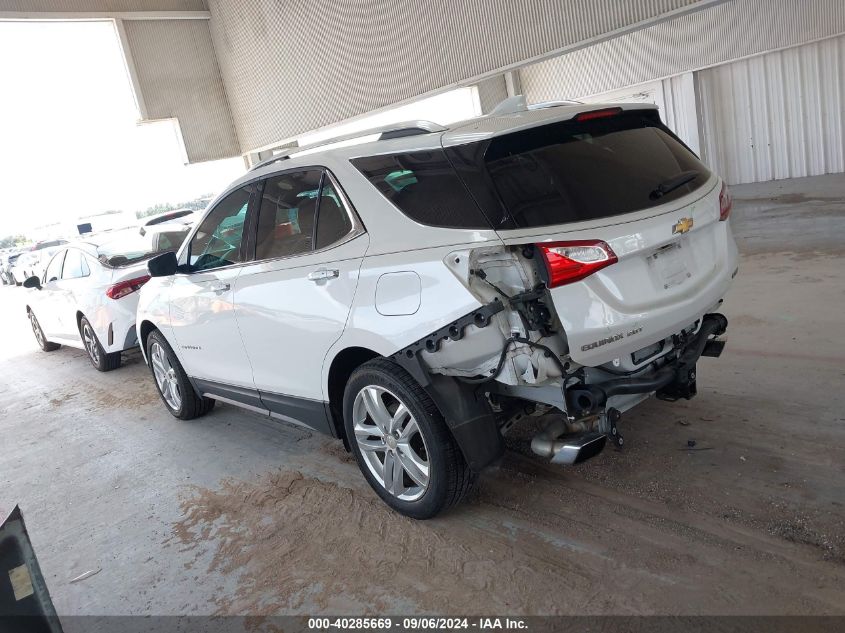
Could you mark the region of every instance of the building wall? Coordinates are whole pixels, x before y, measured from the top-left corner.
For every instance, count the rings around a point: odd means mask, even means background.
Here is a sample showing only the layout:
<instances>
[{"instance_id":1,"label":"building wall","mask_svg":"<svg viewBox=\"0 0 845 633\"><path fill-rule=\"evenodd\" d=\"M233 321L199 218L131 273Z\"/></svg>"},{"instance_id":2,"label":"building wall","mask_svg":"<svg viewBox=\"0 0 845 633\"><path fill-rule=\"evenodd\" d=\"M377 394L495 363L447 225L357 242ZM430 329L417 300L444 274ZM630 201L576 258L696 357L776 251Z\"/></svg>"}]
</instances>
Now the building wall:
<instances>
[{"instance_id":1,"label":"building wall","mask_svg":"<svg viewBox=\"0 0 845 633\"><path fill-rule=\"evenodd\" d=\"M734 0L696 13L690 13L626 35L546 61L528 66L520 71L524 91L530 103L565 98L579 98L641 83L669 77L776 49L798 45L845 32L845 0Z\"/></svg>"},{"instance_id":2,"label":"building wall","mask_svg":"<svg viewBox=\"0 0 845 633\"><path fill-rule=\"evenodd\" d=\"M192 163L234 156L241 153L214 50L207 20L127 20L122 22L130 57L142 101L142 116L143 120L177 119L185 146L187 160Z\"/></svg>"},{"instance_id":3,"label":"building wall","mask_svg":"<svg viewBox=\"0 0 845 633\"><path fill-rule=\"evenodd\" d=\"M470 84L500 70L624 32L680 12L697 10L712 5L714 0L549 0L465 0L459 3L451 0L394 0L390 2L350 0L340 3L329 0L208 0L213 40L242 152L254 151L309 131L454 86Z\"/></svg>"},{"instance_id":4,"label":"building wall","mask_svg":"<svg viewBox=\"0 0 845 633\"><path fill-rule=\"evenodd\" d=\"M845 35L720 66L701 72L699 76L700 112L705 153L710 166L731 183L744 183L843 172L845 167Z\"/></svg>"}]
</instances>

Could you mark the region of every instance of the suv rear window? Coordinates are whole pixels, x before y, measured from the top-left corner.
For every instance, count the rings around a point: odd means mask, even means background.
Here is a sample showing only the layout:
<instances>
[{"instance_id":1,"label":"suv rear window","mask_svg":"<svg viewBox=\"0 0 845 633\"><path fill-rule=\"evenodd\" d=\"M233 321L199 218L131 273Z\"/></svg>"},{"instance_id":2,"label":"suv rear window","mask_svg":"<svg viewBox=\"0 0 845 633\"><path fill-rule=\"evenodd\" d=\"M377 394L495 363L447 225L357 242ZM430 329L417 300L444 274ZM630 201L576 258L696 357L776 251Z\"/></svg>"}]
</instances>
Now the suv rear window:
<instances>
[{"instance_id":1,"label":"suv rear window","mask_svg":"<svg viewBox=\"0 0 845 633\"><path fill-rule=\"evenodd\" d=\"M581 121L564 121L505 135L486 141L487 148L480 148L475 144L453 148L456 163L464 166L461 172L470 188L479 200L493 200L489 193L480 188L493 188L510 221L499 222L497 228L536 227L598 219L644 210L670 202L699 188L710 176L709 171L685 145L661 123L655 110L640 110ZM685 172L690 180L666 193L655 193L661 183L665 185ZM490 218L503 216L500 209L486 209ZM466 164L475 162L475 170L467 170Z\"/></svg>"},{"instance_id":2,"label":"suv rear window","mask_svg":"<svg viewBox=\"0 0 845 633\"><path fill-rule=\"evenodd\" d=\"M491 229L490 224L452 167L443 150L438 149L358 158L351 161L356 168L389 200L407 216L418 223L431 226L453 228Z\"/></svg>"}]
</instances>

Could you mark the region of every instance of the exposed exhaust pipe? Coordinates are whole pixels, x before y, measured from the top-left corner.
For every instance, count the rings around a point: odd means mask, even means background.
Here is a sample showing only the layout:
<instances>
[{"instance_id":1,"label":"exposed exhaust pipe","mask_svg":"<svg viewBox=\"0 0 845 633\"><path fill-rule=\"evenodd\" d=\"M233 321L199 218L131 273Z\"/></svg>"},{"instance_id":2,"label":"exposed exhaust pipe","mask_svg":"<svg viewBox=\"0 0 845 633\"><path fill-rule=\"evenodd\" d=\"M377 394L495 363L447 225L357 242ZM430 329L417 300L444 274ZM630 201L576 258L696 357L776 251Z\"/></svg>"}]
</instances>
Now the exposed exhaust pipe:
<instances>
[{"instance_id":1,"label":"exposed exhaust pipe","mask_svg":"<svg viewBox=\"0 0 845 633\"><path fill-rule=\"evenodd\" d=\"M533 452L543 457L550 458L552 463L561 464L576 464L587 460L599 454L606 444L607 436L602 433L589 433L569 438L560 438L569 431L567 420L563 418L557 418L531 440L531 448Z\"/></svg>"}]
</instances>

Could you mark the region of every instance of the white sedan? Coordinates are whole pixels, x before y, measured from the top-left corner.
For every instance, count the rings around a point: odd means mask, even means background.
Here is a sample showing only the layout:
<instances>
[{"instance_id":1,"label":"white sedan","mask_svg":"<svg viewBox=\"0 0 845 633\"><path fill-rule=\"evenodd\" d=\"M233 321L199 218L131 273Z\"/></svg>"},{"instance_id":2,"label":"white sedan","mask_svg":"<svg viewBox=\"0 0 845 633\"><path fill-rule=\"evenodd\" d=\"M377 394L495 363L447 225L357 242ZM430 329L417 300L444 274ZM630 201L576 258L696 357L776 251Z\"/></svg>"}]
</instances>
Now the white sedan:
<instances>
[{"instance_id":1,"label":"white sedan","mask_svg":"<svg viewBox=\"0 0 845 633\"><path fill-rule=\"evenodd\" d=\"M137 346L135 323L139 289L150 279L145 262L152 256L179 248L190 226L163 226L159 230L148 230L142 236L137 229L103 234L95 242L80 242L69 244L54 255L41 278L33 276L24 281L24 286L31 289L26 308L35 337L42 351L54 351L62 344L86 350L94 367L100 371L108 371L120 367L122 351Z\"/></svg>"}]
</instances>

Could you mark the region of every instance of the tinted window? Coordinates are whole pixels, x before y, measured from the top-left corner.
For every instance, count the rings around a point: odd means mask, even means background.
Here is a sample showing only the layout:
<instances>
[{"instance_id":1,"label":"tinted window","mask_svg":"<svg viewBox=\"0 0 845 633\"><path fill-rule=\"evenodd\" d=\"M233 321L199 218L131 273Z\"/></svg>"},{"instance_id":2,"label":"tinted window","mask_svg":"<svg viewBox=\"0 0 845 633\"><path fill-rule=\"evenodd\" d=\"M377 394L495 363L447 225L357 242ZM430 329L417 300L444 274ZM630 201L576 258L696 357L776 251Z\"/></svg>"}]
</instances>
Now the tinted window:
<instances>
[{"instance_id":1,"label":"tinted window","mask_svg":"<svg viewBox=\"0 0 845 633\"><path fill-rule=\"evenodd\" d=\"M44 274L44 282L47 283L60 279L62 274L62 266L66 251L61 251L55 255L48 265Z\"/></svg>"},{"instance_id":2,"label":"tinted window","mask_svg":"<svg viewBox=\"0 0 845 633\"><path fill-rule=\"evenodd\" d=\"M582 122L564 121L492 139L483 157L489 179L513 222L517 227L532 227L568 223L620 215L661 205L683 196L700 187L710 176L708 169L658 121L656 113L636 111ZM657 191L661 184L665 186L684 172L689 172L691 180L664 194Z\"/></svg>"},{"instance_id":3,"label":"tinted window","mask_svg":"<svg viewBox=\"0 0 845 633\"><path fill-rule=\"evenodd\" d=\"M427 150L408 153L358 158L351 161L382 194L410 218L422 224L441 227L490 229L490 225L465 187L442 150Z\"/></svg>"},{"instance_id":4,"label":"tinted window","mask_svg":"<svg viewBox=\"0 0 845 633\"><path fill-rule=\"evenodd\" d=\"M352 230L352 225L339 194L330 179L326 177L323 182L320 198L318 213L317 226L316 249L324 248L340 240Z\"/></svg>"},{"instance_id":5,"label":"tinted window","mask_svg":"<svg viewBox=\"0 0 845 633\"><path fill-rule=\"evenodd\" d=\"M62 275L62 279L74 279L89 276L90 270L82 252L74 249L69 249L66 255Z\"/></svg>"},{"instance_id":6,"label":"tinted window","mask_svg":"<svg viewBox=\"0 0 845 633\"><path fill-rule=\"evenodd\" d=\"M284 173L266 180L259 211L256 242L256 259L260 260L292 256L310 251L313 246L314 228L322 170L309 170L308 171Z\"/></svg>"},{"instance_id":7,"label":"tinted window","mask_svg":"<svg viewBox=\"0 0 845 633\"><path fill-rule=\"evenodd\" d=\"M251 189L251 184L231 193L220 201L203 221L190 243L188 251L188 261L193 271L206 270L241 262L241 247L247 210Z\"/></svg>"}]
</instances>

